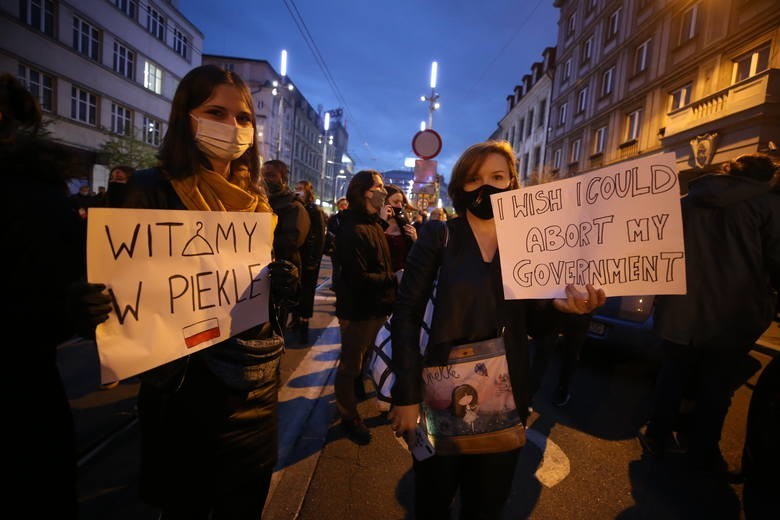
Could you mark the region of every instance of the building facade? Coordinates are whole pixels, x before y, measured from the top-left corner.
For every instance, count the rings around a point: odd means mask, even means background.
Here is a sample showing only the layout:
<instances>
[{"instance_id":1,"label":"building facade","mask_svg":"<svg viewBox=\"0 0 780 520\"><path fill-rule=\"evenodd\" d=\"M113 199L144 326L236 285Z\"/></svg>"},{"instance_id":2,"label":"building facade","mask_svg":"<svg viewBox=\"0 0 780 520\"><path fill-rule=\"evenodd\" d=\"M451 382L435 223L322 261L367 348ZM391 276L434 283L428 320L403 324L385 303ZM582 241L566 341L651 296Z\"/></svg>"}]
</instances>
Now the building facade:
<instances>
[{"instance_id":1,"label":"building facade","mask_svg":"<svg viewBox=\"0 0 780 520\"><path fill-rule=\"evenodd\" d=\"M780 140L780 11L775 0L725 0L714 2L699 0L555 0L560 10L556 69L554 77L548 141L548 165L560 178L643 155L665 151L674 152L683 187L690 179L739 154L770 151Z\"/></svg>"},{"instance_id":2,"label":"building facade","mask_svg":"<svg viewBox=\"0 0 780 520\"><path fill-rule=\"evenodd\" d=\"M138 140L152 151L158 147L165 132L173 95L180 79L192 68L200 65L203 34L178 11L173 1L119 0L73 0L66 2L51 0L0 0L0 32L3 42L0 46L0 71L10 73L20 78L39 100L51 137L80 152L93 169L84 172L85 180L94 189L107 184L108 169L113 165L103 165L97 152L103 143L112 138L130 138Z\"/></svg>"},{"instance_id":3,"label":"building facade","mask_svg":"<svg viewBox=\"0 0 780 520\"><path fill-rule=\"evenodd\" d=\"M546 48L543 52L543 61L534 63L531 68L531 73L524 75L520 84L515 86L513 94L507 96L507 112L500 122L492 138L506 140L511 144L517 159L517 166L521 185L538 183L542 176L546 153L547 131L552 90L552 78L555 65L555 48Z\"/></svg>"}]
</instances>

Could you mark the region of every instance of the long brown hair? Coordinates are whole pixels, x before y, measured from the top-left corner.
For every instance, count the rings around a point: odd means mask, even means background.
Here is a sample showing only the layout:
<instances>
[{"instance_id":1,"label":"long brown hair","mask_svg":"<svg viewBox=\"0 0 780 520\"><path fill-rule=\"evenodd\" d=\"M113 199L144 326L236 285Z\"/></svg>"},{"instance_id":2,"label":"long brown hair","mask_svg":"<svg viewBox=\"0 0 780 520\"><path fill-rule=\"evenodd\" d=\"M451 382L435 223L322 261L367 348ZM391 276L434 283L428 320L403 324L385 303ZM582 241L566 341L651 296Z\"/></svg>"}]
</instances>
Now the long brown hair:
<instances>
[{"instance_id":1,"label":"long brown hair","mask_svg":"<svg viewBox=\"0 0 780 520\"><path fill-rule=\"evenodd\" d=\"M196 174L201 166L209 168L208 158L197 148L190 120L190 112L210 98L217 85L230 85L238 88L245 103L250 110L253 132L257 135L256 121L251 93L243 79L235 73L214 65L203 65L190 70L180 82L175 93L168 122L168 127L158 154L161 168L172 178L186 178ZM259 151L256 138L245 153L231 162L231 173L243 166L249 170L250 182L244 188L259 194L265 195L260 185L260 172Z\"/></svg>"},{"instance_id":2,"label":"long brown hair","mask_svg":"<svg viewBox=\"0 0 780 520\"><path fill-rule=\"evenodd\" d=\"M515 189L519 187L518 180L518 173L516 167L515 157L510 144L506 141L491 140L472 145L464 151L452 169L451 179L448 189L448 193L458 214L463 215L465 211L464 191L463 187L469 175L476 173L482 165L488 155L494 153L503 156L506 160L510 178L509 189Z\"/></svg>"},{"instance_id":3,"label":"long brown hair","mask_svg":"<svg viewBox=\"0 0 780 520\"><path fill-rule=\"evenodd\" d=\"M358 211L363 213L367 213L366 205L365 192L371 189L374 184L374 176L382 177L380 172L373 170L362 170L355 174L350 181L348 186L346 195L350 210Z\"/></svg>"},{"instance_id":4,"label":"long brown hair","mask_svg":"<svg viewBox=\"0 0 780 520\"><path fill-rule=\"evenodd\" d=\"M303 203L306 204L314 203L316 199L313 186L311 182L307 180L301 180L296 183L296 187L300 185L303 189Z\"/></svg>"}]
</instances>

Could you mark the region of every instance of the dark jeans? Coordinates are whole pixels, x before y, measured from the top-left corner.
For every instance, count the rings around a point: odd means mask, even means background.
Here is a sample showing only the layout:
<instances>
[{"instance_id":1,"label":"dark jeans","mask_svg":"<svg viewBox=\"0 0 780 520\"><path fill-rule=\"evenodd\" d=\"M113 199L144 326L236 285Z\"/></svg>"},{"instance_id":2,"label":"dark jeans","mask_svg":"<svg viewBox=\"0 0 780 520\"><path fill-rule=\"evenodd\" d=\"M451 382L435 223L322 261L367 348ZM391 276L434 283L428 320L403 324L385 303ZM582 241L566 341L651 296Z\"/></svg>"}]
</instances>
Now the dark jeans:
<instances>
[{"instance_id":1,"label":"dark jeans","mask_svg":"<svg viewBox=\"0 0 780 520\"><path fill-rule=\"evenodd\" d=\"M319 275L320 266L319 264L314 268L303 268L301 272L301 286L299 296L299 303L292 313L299 318L310 319L313 315L313 310L316 287Z\"/></svg>"},{"instance_id":2,"label":"dark jeans","mask_svg":"<svg viewBox=\"0 0 780 520\"><path fill-rule=\"evenodd\" d=\"M423 461L414 461L413 465L415 474L415 518L429 520L449 520L451 506L456 493L460 487L460 520L498 519L510 494L516 465L519 457L520 449L507 452L492 454L443 456L435 455Z\"/></svg>"},{"instance_id":3,"label":"dark jeans","mask_svg":"<svg viewBox=\"0 0 780 520\"><path fill-rule=\"evenodd\" d=\"M358 417L357 402L355 391L355 379L362 375L363 363L365 355L374 342L378 332L388 318L383 317L365 320L339 320L341 339L341 353L335 381L335 393L337 404L341 417L345 419L353 419Z\"/></svg>"},{"instance_id":4,"label":"dark jeans","mask_svg":"<svg viewBox=\"0 0 780 520\"><path fill-rule=\"evenodd\" d=\"M742 348L722 349L709 349L705 347L679 344L664 340L662 347L663 362L656 381L654 405L647 434L663 440L670 433L678 428L680 406L684 396L693 399L694 407L690 415L689 452L691 456L705 458L720 455L719 444L723 425L747 350Z\"/></svg>"}]
</instances>

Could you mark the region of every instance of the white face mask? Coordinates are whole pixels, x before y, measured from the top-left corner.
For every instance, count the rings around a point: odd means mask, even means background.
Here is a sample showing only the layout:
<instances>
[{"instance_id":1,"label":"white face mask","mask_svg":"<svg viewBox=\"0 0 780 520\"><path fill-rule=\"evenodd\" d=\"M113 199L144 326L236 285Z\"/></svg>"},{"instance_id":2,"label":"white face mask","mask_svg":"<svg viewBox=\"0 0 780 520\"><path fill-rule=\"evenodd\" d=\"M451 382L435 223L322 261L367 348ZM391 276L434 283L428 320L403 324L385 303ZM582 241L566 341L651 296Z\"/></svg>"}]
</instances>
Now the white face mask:
<instances>
[{"instance_id":1,"label":"white face mask","mask_svg":"<svg viewBox=\"0 0 780 520\"><path fill-rule=\"evenodd\" d=\"M254 139L254 130L253 126L243 127L238 127L191 115L198 123L195 140L199 149L208 156L218 159L231 161L241 156L251 145Z\"/></svg>"}]
</instances>

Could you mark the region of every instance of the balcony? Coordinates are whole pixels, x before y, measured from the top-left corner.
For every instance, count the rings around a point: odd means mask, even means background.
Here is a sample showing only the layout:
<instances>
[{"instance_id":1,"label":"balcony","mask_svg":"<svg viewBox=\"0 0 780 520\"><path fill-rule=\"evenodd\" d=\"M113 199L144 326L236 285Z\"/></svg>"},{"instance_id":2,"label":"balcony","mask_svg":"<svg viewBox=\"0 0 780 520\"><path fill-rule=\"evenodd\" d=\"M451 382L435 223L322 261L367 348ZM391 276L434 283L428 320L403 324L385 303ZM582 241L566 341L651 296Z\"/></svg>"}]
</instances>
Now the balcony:
<instances>
[{"instance_id":1,"label":"balcony","mask_svg":"<svg viewBox=\"0 0 780 520\"><path fill-rule=\"evenodd\" d=\"M713 122L749 109L757 107L768 102L776 102L780 97L780 69L769 69L754 76L716 92L708 96L667 114L665 138L696 128L710 126Z\"/></svg>"}]
</instances>

